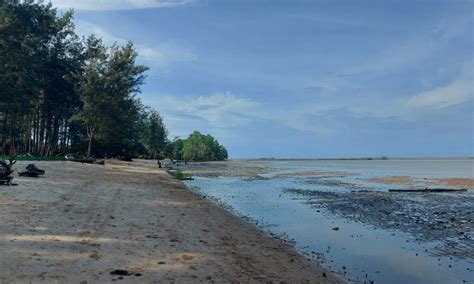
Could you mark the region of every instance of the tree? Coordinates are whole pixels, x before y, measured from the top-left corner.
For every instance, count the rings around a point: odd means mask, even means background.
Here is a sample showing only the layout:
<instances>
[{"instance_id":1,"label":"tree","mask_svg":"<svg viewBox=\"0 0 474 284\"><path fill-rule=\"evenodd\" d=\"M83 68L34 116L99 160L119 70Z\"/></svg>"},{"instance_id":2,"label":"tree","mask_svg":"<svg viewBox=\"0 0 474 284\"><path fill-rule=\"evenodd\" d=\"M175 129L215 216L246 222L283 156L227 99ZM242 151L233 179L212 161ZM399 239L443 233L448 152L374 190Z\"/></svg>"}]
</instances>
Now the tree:
<instances>
[{"instance_id":1,"label":"tree","mask_svg":"<svg viewBox=\"0 0 474 284\"><path fill-rule=\"evenodd\" d=\"M195 131L189 135L189 136L183 143L183 158L188 161L211 161L224 160L228 158L227 151L224 146L220 145L214 137L210 135L204 135L197 131Z\"/></svg>"},{"instance_id":2,"label":"tree","mask_svg":"<svg viewBox=\"0 0 474 284\"><path fill-rule=\"evenodd\" d=\"M20 1L10 0L0 1L0 153L22 151L33 152L42 155L51 155L55 152L65 151L68 144L68 121L72 114L78 110L79 100L73 88L73 84L67 80L69 74L81 68L82 44L74 33L73 12L67 12L58 17L56 10L49 4L45 5L31 0Z\"/></svg>"},{"instance_id":3,"label":"tree","mask_svg":"<svg viewBox=\"0 0 474 284\"><path fill-rule=\"evenodd\" d=\"M121 47L115 45L109 50L104 46L101 39L92 36L87 39L86 60L86 66L83 72L76 75L78 85L77 89L83 103L83 107L77 118L85 124L87 133L88 144L87 157L91 157L93 140L99 143L100 155L125 156L130 156L138 146L143 121L142 114L143 106L136 96L145 77L144 72L149 68L135 64L137 54L131 42Z\"/></svg>"},{"instance_id":4,"label":"tree","mask_svg":"<svg viewBox=\"0 0 474 284\"><path fill-rule=\"evenodd\" d=\"M157 158L162 158L163 154L165 150L167 137L167 130L164 123L163 119L159 113L155 110L151 110L146 116L142 136L143 145L144 144L149 156L154 159Z\"/></svg>"},{"instance_id":5,"label":"tree","mask_svg":"<svg viewBox=\"0 0 474 284\"><path fill-rule=\"evenodd\" d=\"M183 139L179 139L179 137L175 137L175 138L170 144L169 142L166 148L166 155L170 158L174 160L183 160L183 153L184 141Z\"/></svg>"},{"instance_id":6,"label":"tree","mask_svg":"<svg viewBox=\"0 0 474 284\"><path fill-rule=\"evenodd\" d=\"M107 51L102 42L102 40L91 35L87 40L86 54L87 60L86 66L83 71L74 75L74 77L77 81L77 90L80 95L81 100L83 104L82 109L76 117L76 120L83 122L85 126L87 139L88 139L87 156L90 159L92 152L92 143L103 119L105 119L104 114L104 110L107 106L106 93L106 75L105 77L107 59L108 59Z\"/></svg>"},{"instance_id":7,"label":"tree","mask_svg":"<svg viewBox=\"0 0 474 284\"><path fill-rule=\"evenodd\" d=\"M105 96L106 105L102 107L102 118L101 122L102 126L99 130L97 138L102 147L104 152L113 155L120 155L129 156L134 154L135 150L139 147L143 121L143 106L140 100L136 96L140 91L140 87L143 83L145 78L144 72L148 70L148 67L136 64L136 59L138 55L131 42L124 46L113 46L110 51L110 58L107 63L105 75L104 75L106 83L105 88L106 95Z\"/></svg>"},{"instance_id":8,"label":"tree","mask_svg":"<svg viewBox=\"0 0 474 284\"><path fill-rule=\"evenodd\" d=\"M0 0L0 155L7 153L28 152L43 156L51 156L74 151L78 154L85 153L87 157L95 156L127 156L146 155L154 157L163 156L168 152L181 159L183 154L184 140L176 141L171 151L167 138L167 131L162 118L158 112L146 108L137 97L145 78L146 66L138 65L136 61L138 55L131 42L123 46L115 45L108 47L103 44L102 40L93 36L81 39L75 34L72 10L59 15L52 4L34 0ZM205 143L206 147L211 147L213 154L220 145ZM222 157L207 153L205 157L214 159Z\"/></svg>"}]
</instances>

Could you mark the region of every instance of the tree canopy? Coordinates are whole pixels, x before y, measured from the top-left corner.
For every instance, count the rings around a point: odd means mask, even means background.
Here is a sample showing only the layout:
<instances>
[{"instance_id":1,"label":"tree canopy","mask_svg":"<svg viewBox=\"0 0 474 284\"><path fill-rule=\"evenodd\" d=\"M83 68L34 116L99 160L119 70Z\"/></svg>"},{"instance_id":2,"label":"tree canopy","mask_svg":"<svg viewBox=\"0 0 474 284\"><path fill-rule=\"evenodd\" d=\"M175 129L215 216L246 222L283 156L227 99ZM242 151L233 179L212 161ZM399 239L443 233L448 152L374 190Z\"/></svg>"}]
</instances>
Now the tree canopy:
<instances>
[{"instance_id":1,"label":"tree canopy","mask_svg":"<svg viewBox=\"0 0 474 284\"><path fill-rule=\"evenodd\" d=\"M67 12L60 16L50 5L36 4L32 0L20 1L9 0L0 2L0 128L0 152L23 151L28 151L43 155L51 155L58 152L65 151L69 143L68 139L69 121L70 117L80 109L80 100L67 76L82 69L84 60L83 47L78 36L74 33L73 16L72 12Z\"/></svg>"},{"instance_id":2,"label":"tree canopy","mask_svg":"<svg viewBox=\"0 0 474 284\"><path fill-rule=\"evenodd\" d=\"M157 111L143 105L138 96L145 79L148 67L136 63L138 54L131 42L124 45L106 46L101 39L94 36L80 37L75 33L72 11L59 14L49 3L31 0L1 0L0 5L0 155L23 153L30 153L40 156L52 156L73 153L90 157L138 156L152 158L165 158L186 159L190 161L217 160L227 159L227 151L211 136L194 132L185 140L178 139L172 142L167 139L167 130L162 116Z\"/></svg>"},{"instance_id":3,"label":"tree canopy","mask_svg":"<svg viewBox=\"0 0 474 284\"><path fill-rule=\"evenodd\" d=\"M228 159L228 154L226 148L220 144L213 136L209 135L204 135L197 131L192 132L187 139L183 141L182 154L182 159L189 161L219 161Z\"/></svg>"}]
</instances>

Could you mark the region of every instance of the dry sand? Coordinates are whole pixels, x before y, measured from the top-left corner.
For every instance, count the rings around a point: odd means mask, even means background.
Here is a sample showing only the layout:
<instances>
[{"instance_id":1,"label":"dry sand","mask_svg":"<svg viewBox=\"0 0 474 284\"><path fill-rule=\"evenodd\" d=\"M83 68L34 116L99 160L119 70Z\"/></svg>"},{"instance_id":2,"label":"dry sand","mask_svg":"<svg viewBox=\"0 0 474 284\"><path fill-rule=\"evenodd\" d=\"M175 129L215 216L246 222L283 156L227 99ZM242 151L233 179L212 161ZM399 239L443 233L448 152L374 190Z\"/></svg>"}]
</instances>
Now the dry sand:
<instances>
[{"instance_id":1,"label":"dry sand","mask_svg":"<svg viewBox=\"0 0 474 284\"><path fill-rule=\"evenodd\" d=\"M315 263L307 260L287 244L267 235L217 206L193 193L179 181L173 179L165 172L143 162L129 163L112 161L103 166L66 162L36 162L37 166L46 170L46 175L37 179L16 177L14 181L18 186L0 187L0 268L0 283L99 283L121 281L125 283L193 283L197 282L212 283L260 282L269 283L337 283L342 281ZM116 276L109 274L116 269L123 269L134 274L129 276ZM19 162L14 169L21 169L26 166L26 162Z\"/></svg>"}]
</instances>

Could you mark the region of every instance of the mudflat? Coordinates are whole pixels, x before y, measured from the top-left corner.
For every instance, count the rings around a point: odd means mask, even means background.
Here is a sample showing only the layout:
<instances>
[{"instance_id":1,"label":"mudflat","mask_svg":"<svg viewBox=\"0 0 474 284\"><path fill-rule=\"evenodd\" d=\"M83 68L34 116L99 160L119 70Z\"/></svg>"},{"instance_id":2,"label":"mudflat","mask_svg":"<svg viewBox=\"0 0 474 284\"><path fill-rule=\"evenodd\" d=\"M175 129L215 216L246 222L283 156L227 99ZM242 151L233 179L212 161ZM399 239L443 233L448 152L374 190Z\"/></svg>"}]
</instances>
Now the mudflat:
<instances>
[{"instance_id":1,"label":"mudflat","mask_svg":"<svg viewBox=\"0 0 474 284\"><path fill-rule=\"evenodd\" d=\"M99 283L123 281L127 283L200 283L256 282L273 283L340 283L344 281L296 252L292 246L265 233L189 190L183 183L172 178L163 170L158 169L151 162L141 161L130 163L115 161L107 161L105 166L66 162L35 162L38 167L46 170L46 175L38 178L15 177L14 181L18 186L0 186L0 279L1 283L27 283L31 282L58 283ZM18 162L14 169L20 170L27 166L27 162Z\"/></svg>"}]
</instances>

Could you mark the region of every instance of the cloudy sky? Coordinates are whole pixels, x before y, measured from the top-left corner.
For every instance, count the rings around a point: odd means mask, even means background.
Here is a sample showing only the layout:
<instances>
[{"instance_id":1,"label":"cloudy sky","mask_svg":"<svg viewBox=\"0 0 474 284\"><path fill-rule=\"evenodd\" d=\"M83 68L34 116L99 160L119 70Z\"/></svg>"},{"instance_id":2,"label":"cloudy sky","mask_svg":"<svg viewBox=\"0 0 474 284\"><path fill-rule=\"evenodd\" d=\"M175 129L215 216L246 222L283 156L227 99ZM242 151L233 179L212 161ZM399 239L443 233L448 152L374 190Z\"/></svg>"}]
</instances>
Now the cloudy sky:
<instances>
[{"instance_id":1,"label":"cloudy sky","mask_svg":"<svg viewBox=\"0 0 474 284\"><path fill-rule=\"evenodd\" d=\"M141 97L145 104L152 106L163 114L172 137L185 137L195 129L213 135L228 148L231 157L310 157L409 156L474 156L474 122L474 1L448 0L338 1L248 0L53 0L53 5L62 9L74 8L78 33L100 35L107 43L133 41L140 54L140 62L151 67Z\"/></svg>"}]
</instances>

